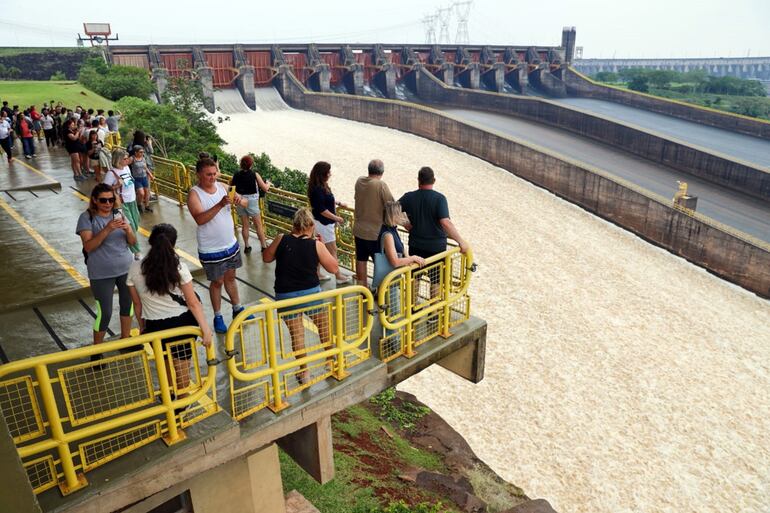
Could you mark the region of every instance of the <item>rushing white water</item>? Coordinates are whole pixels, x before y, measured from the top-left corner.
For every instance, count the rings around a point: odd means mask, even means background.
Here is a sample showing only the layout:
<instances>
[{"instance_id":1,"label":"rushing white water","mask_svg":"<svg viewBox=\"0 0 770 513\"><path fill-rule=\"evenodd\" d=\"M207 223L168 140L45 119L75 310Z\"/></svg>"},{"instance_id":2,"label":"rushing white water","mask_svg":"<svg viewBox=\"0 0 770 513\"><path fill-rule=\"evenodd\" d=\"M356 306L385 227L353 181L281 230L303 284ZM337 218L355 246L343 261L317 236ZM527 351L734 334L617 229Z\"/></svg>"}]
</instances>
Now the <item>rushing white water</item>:
<instances>
[{"instance_id":1,"label":"rushing white water","mask_svg":"<svg viewBox=\"0 0 770 513\"><path fill-rule=\"evenodd\" d=\"M530 496L547 498L561 512L770 512L770 304L492 165L430 141L396 131L299 111L232 114L218 129L233 153L267 152L277 165L309 170L317 159L332 162L332 186L337 198L352 204L354 179L364 173L371 157L385 160L385 179L396 197L415 187L418 167L429 164L437 173L436 189L447 195L453 220L472 245L480 267L472 284L473 313L489 323L485 380L475 386L435 366L400 386L429 404L467 439L477 454L504 477L522 487Z\"/></svg>"}]
</instances>

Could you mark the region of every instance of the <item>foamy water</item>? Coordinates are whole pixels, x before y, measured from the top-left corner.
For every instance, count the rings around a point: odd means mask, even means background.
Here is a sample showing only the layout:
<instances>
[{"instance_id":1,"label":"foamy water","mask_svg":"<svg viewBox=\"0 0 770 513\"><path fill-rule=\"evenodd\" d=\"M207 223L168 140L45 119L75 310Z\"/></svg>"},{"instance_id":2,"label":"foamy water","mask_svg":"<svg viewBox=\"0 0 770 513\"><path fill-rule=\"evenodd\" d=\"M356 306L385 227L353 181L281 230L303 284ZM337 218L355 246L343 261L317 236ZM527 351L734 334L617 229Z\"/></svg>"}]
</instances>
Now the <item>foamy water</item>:
<instances>
[{"instance_id":1,"label":"foamy water","mask_svg":"<svg viewBox=\"0 0 770 513\"><path fill-rule=\"evenodd\" d=\"M529 496L546 498L561 512L770 512L770 304L488 163L430 141L392 130L299 111L235 114L218 128L233 153L266 152L277 165L309 170L317 159L332 162L332 187L338 199L352 203L354 179L364 173L371 157L385 160L385 179L396 197L416 187L417 168L429 164L437 173L436 189L447 195L452 219L472 246L479 266L472 283L473 314L489 322L485 380L475 386L435 366L399 386L431 406L467 439L477 454L505 478L522 487Z\"/></svg>"}]
</instances>

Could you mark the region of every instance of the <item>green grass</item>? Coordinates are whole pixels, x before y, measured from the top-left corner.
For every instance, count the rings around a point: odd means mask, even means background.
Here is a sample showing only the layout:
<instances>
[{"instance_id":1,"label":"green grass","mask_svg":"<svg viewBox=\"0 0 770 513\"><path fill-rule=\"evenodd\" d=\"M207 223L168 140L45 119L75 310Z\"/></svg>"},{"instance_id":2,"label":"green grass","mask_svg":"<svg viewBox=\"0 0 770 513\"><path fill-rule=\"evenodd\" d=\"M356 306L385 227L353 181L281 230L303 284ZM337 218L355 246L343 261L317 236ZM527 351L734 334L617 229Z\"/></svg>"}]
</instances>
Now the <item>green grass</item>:
<instances>
[{"instance_id":1,"label":"green grass","mask_svg":"<svg viewBox=\"0 0 770 513\"><path fill-rule=\"evenodd\" d=\"M53 100L57 102L61 101L64 106L71 108L81 104L84 108L105 109L113 108L113 102L87 89L77 82L71 81L0 81L0 100L9 102L9 105L19 105L22 109L35 104L39 110L43 104Z\"/></svg>"},{"instance_id":2,"label":"green grass","mask_svg":"<svg viewBox=\"0 0 770 513\"><path fill-rule=\"evenodd\" d=\"M0 57L7 56L12 56L24 54L34 54L52 52L63 54L73 54L81 52L89 52L91 49L72 47L5 47L0 49Z\"/></svg>"}]
</instances>

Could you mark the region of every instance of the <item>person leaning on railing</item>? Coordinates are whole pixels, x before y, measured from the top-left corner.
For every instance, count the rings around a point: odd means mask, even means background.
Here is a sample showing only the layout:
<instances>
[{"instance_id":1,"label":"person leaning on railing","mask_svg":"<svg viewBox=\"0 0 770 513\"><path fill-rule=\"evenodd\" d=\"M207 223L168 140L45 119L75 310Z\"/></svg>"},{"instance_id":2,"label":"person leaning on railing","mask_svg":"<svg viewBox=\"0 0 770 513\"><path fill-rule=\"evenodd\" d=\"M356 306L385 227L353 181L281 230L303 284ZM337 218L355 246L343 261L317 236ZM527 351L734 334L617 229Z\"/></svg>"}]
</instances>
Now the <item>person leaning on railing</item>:
<instances>
[{"instance_id":1,"label":"person leaning on railing","mask_svg":"<svg viewBox=\"0 0 770 513\"><path fill-rule=\"evenodd\" d=\"M338 263L321 241L316 238L314 219L309 208L301 208L294 214L291 233L278 235L269 247L263 251L262 256L265 263L276 262L274 288L277 300L290 299L310 295L321 291L317 271L319 263L329 273L338 273ZM302 320L302 312L282 316L286 323L290 333L293 352L303 357L305 330ZM313 322L317 326L322 345L329 344L329 318L326 310L319 308L314 310L305 310ZM279 314L286 312L309 308L323 304L319 299L291 307L279 309ZM295 375L300 385L307 383L311 377L309 371L304 365L302 373Z\"/></svg>"},{"instance_id":2,"label":"person leaning on railing","mask_svg":"<svg viewBox=\"0 0 770 513\"><path fill-rule=\"evenodd\" d=\"M133 259L129 246L136 243L136 235L127 220L118 210L114 208L117 196L110 186L102 183L95 186L92 190L88 209L79 216L76 232L81 238L92 293L96 301L96 318L93 330L93 343L98 344L103 342L111 318L114 289L118 288L121 338L130 337L131 317L131 297L126 283L128 271ZM102 355L93 355L92 360L98 360Z\"/></svg>"},{"instance_id":3,"label":"person leaning on railing","mask_svg":"<svg viewBox=\"0 0 770 513\"><path fill-rule=\"evenodd\" d=\"M143 334L188 326L200 326L202 333L202 344L207 347L212 343L212 331L206 321L201 302L193 288L191 275L187 265L180 261L174 249L177 238L177 231L172 225L163 223L154 226L149 238L150 250L141 262L135 262L129 270L127 282L133 303L137 321ZM170 349L178 391L187 388L190 382L189 361L192 357L193 343L172 345ZM164 348L170 343L188 339L189 335L163 338L162 342ZM169 383L172 383L171 368L167 367ZM177 399L185 396L180 394Z\"/></svg>"}]
</instances>

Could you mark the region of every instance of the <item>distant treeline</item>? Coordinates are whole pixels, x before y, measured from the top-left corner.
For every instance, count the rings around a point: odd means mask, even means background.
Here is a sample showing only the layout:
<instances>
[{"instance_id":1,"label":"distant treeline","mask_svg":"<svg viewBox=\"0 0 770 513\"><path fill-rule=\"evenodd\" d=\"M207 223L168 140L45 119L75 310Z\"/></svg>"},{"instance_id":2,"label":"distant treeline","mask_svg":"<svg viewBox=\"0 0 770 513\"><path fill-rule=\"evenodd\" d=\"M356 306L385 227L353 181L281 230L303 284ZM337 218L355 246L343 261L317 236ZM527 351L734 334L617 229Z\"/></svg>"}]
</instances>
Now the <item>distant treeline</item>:
<instances>
[{"instance_id":1,"label":"distant treeline","mask_svg":"<svg viewBox=\"0 0 770 513\"><path fill-rule=\"evenodd\" d=\"M68 80L76 79L81 66L88 57L96 54L96 51L89 48L0 48L0 79L25 80Z\"/></svg>"},{"instance_id":2,"label":"distant treeline","mask_svg":"<svg viewBox=\"0 0 770 513\"><path fill-rule=\"evenodd\" d=\"M679 72L671 70L657 70L641 68L625 68L616 72L599 72L592 76L596 81L608 83L626 83L629 89L641 92L647 92L651 89L662 89L684 94L695 93L703 93L742 96L766 96L767 92L761 82L726 76L712 76L702 70L697 70L686 72Z\"/></svg>"}]
</instances>

